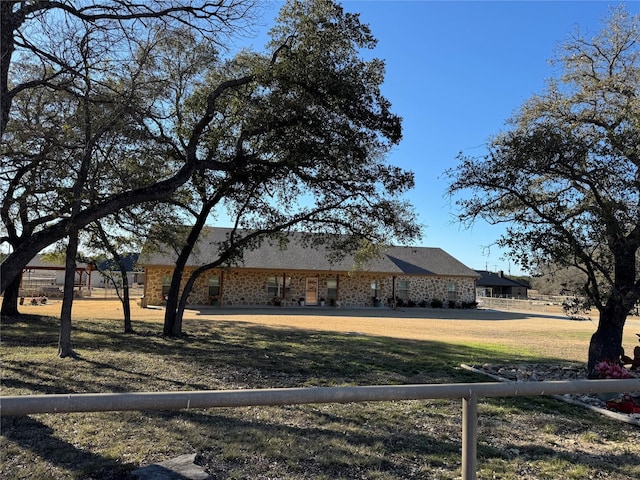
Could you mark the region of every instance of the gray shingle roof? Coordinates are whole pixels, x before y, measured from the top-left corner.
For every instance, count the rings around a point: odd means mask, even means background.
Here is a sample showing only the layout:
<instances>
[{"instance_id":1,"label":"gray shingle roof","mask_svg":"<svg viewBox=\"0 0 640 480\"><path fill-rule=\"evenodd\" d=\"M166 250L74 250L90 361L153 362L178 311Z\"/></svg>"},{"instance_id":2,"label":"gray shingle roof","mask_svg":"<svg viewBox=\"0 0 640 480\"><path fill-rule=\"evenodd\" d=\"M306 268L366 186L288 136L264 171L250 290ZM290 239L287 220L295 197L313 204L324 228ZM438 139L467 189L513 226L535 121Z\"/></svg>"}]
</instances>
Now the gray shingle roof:
<instances>
[{"instance_id":1,"label":"gray shingle roof","mask_svg":"<svg viewBox=\"0 0 640 480\"><path fill-rule=\"evenodd\" d=\"M332 263L329 258L329 250L323 246L306 246L301 242L296 240L296 235L289 235L290 240L282 249L278 241L266 240L257 250L245 251L244 260L238 267L259 269L348 272L354 269L354 257L350 255ZM478 274L441 249L429 247L412 247L394 246L385 250L381 257L372 260L363 267L364 271L389 274L461 276L477 278ZM229 229L215 227L207 229L202 235L188 261L188 266L199 266L214 261L218 256L217 252L221 241L225 239ZM144 265L173 265L177 255L158 252L142 252L139 262Z\"/></svg>"},{"instance_id":2,"label":"gray shingle roof","mask_svg":"<svg viewBox=\"0 0 640 480\"><path fill-rule=\"evenodd\" d=\"M477 272L480 277L477 281L477 287L486 286L494 286L517 287L526 287L526 285L510 279L500 274L483 270L478 270Z\"/></svg>"}]
</instances>

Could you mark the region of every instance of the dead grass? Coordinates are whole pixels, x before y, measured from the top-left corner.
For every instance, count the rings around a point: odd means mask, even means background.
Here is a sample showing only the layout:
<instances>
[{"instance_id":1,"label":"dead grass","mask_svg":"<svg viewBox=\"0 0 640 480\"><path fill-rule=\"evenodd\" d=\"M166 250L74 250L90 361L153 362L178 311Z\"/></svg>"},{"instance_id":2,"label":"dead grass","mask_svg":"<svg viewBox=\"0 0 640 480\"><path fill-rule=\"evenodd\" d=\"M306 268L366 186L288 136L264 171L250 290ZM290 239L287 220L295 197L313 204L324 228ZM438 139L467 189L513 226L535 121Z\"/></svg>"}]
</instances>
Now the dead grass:
<instances>
[{"instance_id":1,"label":"dead grass","mask_svg":"<svg viewBox=\"0 0 640 480\"><path fill-rule=\"evenodd\" d=\"M190 320L232 321L269 326L276 328L289 328L348 333L358 333L403 339L437 341L465 345L489 345L493 348L519 352L527 354L582 362L586 362L589 340L598 325L594 319L580 321L568 319L559 307L546 306L544 312L523 312L513 311L426 309L418 308L393 310L385 309L358 309L306 308L220 309L214 308L188 309L185 314L185 331L189 332L193 324ZM74 302L73 315L75 319L116 319L122 317L122 306L118 300L84 299ZM134 320L153 323L163 322L164 312L162 308L141 308L132 300L132 315ZM45 306L22 305L21 312L27 314L59 316L61 301L56 300ZM637 342L636 332L640 332L640 318L630 316L625 331L624 343L631 350ZM563 341L552 341L557 337Z\"/></svg>"},{"instance_id":2,"label":"dead grass","mask_svg":"<svg viewBox=\"0 0 640 480\"><path fill-rule=\"evenodd\" d=\"M519 313L417 309L395 312L374 310L346 311L325 309L322 315L309 315L311 308L286 311L196 310L187 313L184 338L174 341L161 336L162 311L134 308L136 335L123 335L116 302L88 300L75 303L74 346L82 357L78 360L56 358L57 320L38 316L2 320L2 395L55 393L181 390L487 381L457 367L461 363L555 362L582 361L594 324ZM460 478L460 401L428 401L219 409L173 412L131 412L3 417L0 457L0 478L122 479L138 466L194 452L214 479L353 479ZM601 478L624 480L640 478L640 430L547 398L491 399L480 403L479 452L479 478L544 479ZM42 307L23 307L24 313L55 314L60 304ZM625 341L636 342L634 320Z\"/></svg>"}]
</instances>

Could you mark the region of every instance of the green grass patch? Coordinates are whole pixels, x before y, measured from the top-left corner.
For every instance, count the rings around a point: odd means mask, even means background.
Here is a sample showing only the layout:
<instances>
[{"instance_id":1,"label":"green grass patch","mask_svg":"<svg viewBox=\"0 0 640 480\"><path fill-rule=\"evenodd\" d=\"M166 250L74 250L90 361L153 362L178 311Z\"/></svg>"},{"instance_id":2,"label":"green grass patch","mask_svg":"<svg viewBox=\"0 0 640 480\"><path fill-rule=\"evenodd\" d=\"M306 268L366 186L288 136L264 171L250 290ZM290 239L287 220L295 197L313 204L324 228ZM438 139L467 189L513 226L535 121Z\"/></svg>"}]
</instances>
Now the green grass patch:
<instances>
[{"instance_id":1,"label":"green grass patch","mask_svg":"<svg viewBox=\"0 0 640 480\"><path fill-rule=\"evenodd\" d=\"M170 412L123 412L2 417L0 478L123 479L136 467L193 452L213 478L352 479L460 478L461 403L459 399L270 407L227 408ZM162 337L160 324L134 322L135 335L122 334L121 321L87 320L75 322L73 339L80 359L57 359L57 319L29 317L2 321L2 395L101 392L156 391L350 385L475 382L488 380L458 367L462 363L561 362L552 358L539 358L479 341L472 346L269 327L226 321L189 321L186 337L177 340ZM637 428L609 421L587 411L545 398L500 398L481 401L478 450L479 478L571 479L576 478L640 479L640 433Z\"/></svg>"}]
</instances>

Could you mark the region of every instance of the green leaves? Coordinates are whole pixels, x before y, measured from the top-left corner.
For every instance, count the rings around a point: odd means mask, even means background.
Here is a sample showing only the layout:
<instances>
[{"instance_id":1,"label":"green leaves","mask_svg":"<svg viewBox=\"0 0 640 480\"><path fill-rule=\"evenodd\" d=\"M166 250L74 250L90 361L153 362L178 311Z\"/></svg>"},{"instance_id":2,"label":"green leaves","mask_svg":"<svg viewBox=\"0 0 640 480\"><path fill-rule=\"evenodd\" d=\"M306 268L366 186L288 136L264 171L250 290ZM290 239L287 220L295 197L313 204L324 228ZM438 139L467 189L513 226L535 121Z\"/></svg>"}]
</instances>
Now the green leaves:
<instances>
[{"instance_id":1,"label":"green leaves","mask_svg":"<svg viewBox=\"0 0 640 480\"><path fill-rule=\"evenodd\" d=\"M636 279L636 253L640 245L640 165L638 151L640 104L637 99L640 93L640 21L620 8L615 10L602 32L590 39L577 33L565 44L556 63L565 68L560 78L549 81L547 91L533 97L525 103L511 121L512 129L496 136L490 141L487 157L475 158L460 154L458 167L447 172L451 182L448 191L449 195L470 194L458 200L461 220L470 223L480 218L492 223L507 223L509 228L498 244L508 248L512 258L528 268L549 262L559 265L575 265L588 276L587 297L603 310L607 304L613 310L626 294L640 299L640 289Z\"/></svg>"}]
</instances>

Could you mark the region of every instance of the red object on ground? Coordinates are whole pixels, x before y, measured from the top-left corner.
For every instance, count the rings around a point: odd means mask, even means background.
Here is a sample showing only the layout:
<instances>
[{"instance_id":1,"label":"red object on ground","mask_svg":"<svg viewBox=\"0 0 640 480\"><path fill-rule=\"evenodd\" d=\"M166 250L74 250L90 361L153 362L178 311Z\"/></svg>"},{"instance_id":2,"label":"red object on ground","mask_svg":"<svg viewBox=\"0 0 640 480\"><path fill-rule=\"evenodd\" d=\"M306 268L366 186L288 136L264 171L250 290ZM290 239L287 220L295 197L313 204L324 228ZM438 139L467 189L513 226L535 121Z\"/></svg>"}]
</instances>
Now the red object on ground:
<instances>
[{"instance_id":1,"label":"red object on ground","mask_svg":"<svg viewBox=\"0 0 640 480\"><path fill-rule=\"evenodd\" d=\"M609 409L628 414L635 413L640 413L640 405L636 404L633 399L626 397L624 399L618 400L607 401L605 406Z\"/></svg>"}]
</instances>

